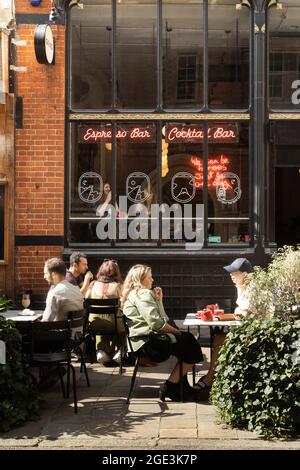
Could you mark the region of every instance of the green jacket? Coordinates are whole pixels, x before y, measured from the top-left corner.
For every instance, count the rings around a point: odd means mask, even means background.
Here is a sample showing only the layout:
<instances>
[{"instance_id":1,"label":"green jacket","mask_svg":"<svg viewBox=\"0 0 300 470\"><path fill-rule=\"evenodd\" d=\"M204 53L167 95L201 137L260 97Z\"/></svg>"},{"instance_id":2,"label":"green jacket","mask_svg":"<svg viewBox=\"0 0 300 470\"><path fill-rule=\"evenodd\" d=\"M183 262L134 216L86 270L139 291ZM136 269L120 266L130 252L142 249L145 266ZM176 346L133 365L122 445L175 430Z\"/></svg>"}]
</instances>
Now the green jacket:
<instances>
[{"instance_id":1,"label":"green jacket","mask_svg":"<svg viewBox=\"0 0 300 470\"><path fill-rule=\"evenodd\" d=\"M128 320L129 333L133 349L136 351L144 345L149 339L149 334L154 334L163 340L170 340L175 343L176 339L174 335L170 334L160 334L159 332L169 320L161 301L157 300L154 294L150 289L143 288L138 291L134 291L130 293L124 306L123 311Z\"/></svg>"}]
</instances>

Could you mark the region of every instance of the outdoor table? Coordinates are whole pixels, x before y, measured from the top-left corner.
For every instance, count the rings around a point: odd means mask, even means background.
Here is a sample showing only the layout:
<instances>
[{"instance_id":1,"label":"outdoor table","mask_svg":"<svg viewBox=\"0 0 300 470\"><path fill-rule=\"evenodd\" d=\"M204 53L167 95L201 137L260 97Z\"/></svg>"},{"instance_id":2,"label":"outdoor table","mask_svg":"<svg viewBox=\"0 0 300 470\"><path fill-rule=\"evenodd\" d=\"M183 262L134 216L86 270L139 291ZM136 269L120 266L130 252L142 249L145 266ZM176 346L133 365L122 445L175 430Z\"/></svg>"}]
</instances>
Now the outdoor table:
<instances>
[{"instance_id":1,"label":"outdoor table","mask_svg":"<svg viewBox=\"0 0 300 470\"><path fill-rule=\"evenodd\" d=\"M18 313L22 311L21 309L19 310L8 310L4 312L0 312L0 315L7 319L7 320L11 320L18 323L19 322L30 322L38 320L43 314L43 310L35 310L35 314L31 315L21 315Z\"/></svg>"},{"instance_id":2,"label":"outdoor table","mask_svg":"<svg viewBox=\"0 0 300 470\"><path fill-rule=\"evenodd\" d=\"M198 331L198 340L200 337L200 329L204 327L209 327L210 331L210 356L211 358L213 343L214 334L213 327L228 327L237 326L241 324L241 320L220 320L204 321L196 317L196 313L188 313L183 323L183 325L188 327L188 331L190 331L190 327L197 327ZM195 365L193 368L193 384L195 384Z\"/></svg>"}]
</instances>

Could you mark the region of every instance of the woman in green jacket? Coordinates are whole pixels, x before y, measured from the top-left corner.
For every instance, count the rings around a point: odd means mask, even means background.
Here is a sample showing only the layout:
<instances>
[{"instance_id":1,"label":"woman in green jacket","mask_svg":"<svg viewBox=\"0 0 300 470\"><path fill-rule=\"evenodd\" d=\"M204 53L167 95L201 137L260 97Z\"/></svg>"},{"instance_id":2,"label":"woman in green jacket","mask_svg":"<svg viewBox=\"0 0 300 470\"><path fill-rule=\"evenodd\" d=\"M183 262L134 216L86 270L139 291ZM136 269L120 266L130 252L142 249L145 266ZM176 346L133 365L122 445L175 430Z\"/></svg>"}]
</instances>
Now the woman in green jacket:
<instances>
[{"instance_id":1,"label":"woman in green jacket","mask_svg":"<svg viewBox=\"0 0 300 470\"><path fill-rule=\"evenodd\" d=\"M121 303L124 314L127 318L132 346L136 354L141 357L147 357L154 362L162 362L167 360L171 355L175 355L182 363L183 397L185 401L199 401L207 398L207 393L193 388L189 385L186 374L192 368L194 364L203 361L203 357L200 345L191 333L180 331L177 327L170 324L169 319L165 312L162 302L163 294L161 288L157 287L152 290L153 281L151 268L144 265L135 265L129 271L124 283ZM175 401L180 401L180 368L178 361L169 377L160 390L160 398L164 401L166 396Z\"/></svg>"}]
</instances>

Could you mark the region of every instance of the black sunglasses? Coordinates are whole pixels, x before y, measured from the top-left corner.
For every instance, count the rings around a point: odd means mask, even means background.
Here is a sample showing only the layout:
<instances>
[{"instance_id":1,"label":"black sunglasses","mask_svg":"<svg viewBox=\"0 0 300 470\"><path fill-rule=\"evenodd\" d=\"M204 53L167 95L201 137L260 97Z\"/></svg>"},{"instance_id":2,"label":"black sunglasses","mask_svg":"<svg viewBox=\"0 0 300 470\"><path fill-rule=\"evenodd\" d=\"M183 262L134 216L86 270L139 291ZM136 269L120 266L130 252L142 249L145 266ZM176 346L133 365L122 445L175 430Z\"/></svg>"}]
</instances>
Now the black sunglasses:
<instances>
[{"instance_id":1,"label":"black sunglasses","mask_svg":"<svg viewBox=\"0 0 300 470\"><path fill-rule=\"evenodd\" d=\"M118 265L118 262L116 260L112 259L104 259L104 262L106 262L110 261L117 265Z\"/></svg>"}]
</instances>

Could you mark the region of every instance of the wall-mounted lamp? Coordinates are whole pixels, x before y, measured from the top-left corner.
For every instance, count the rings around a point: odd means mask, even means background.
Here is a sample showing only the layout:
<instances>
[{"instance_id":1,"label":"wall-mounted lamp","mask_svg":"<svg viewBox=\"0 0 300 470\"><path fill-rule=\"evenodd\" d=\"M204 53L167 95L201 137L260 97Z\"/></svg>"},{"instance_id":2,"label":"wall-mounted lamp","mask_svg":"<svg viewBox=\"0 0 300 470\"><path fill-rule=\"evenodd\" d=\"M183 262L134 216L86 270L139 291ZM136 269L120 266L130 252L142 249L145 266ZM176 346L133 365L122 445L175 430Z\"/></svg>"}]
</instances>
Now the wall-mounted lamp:
<instances>
[{"instance_id":1,"label":"wall-mounted lamp","mask_svg":"<svg viewBox=\"0 0 300 470\"><path fill-rule=\"evenodd\" d=\"M42 0L30 0L30 2L31 6L35 7L40 5Z\"/></svg>"}]
</instances>

